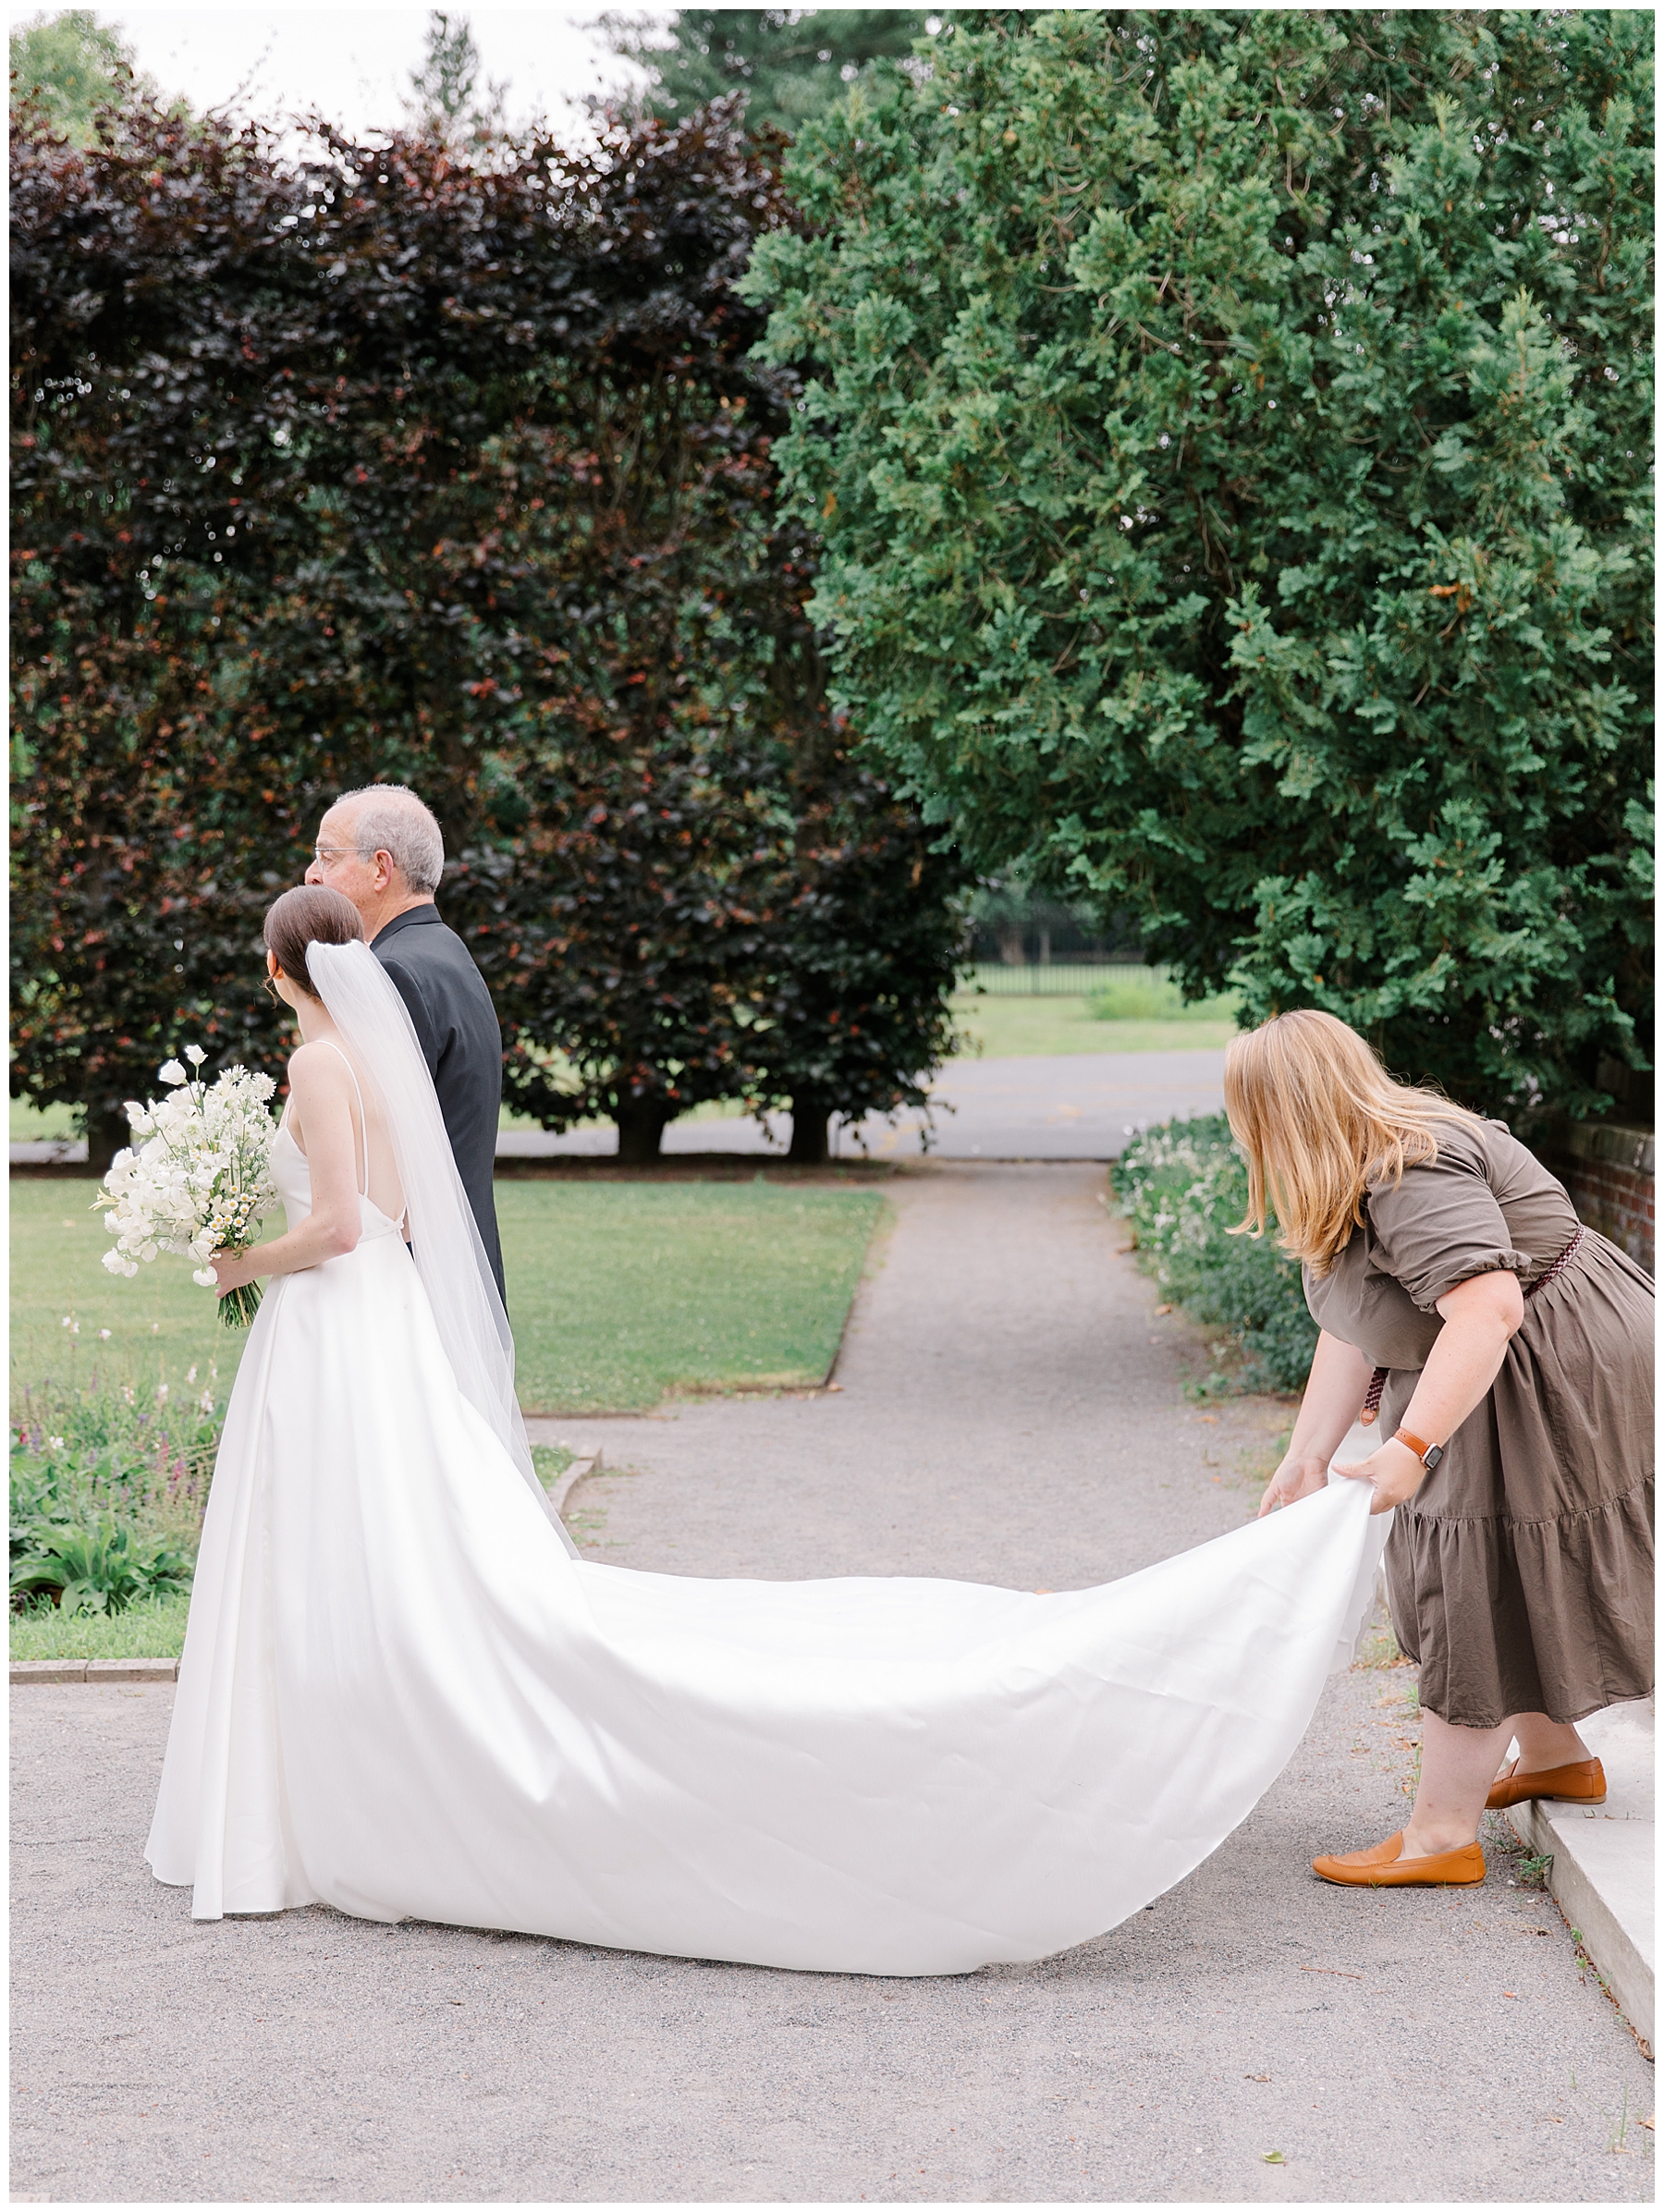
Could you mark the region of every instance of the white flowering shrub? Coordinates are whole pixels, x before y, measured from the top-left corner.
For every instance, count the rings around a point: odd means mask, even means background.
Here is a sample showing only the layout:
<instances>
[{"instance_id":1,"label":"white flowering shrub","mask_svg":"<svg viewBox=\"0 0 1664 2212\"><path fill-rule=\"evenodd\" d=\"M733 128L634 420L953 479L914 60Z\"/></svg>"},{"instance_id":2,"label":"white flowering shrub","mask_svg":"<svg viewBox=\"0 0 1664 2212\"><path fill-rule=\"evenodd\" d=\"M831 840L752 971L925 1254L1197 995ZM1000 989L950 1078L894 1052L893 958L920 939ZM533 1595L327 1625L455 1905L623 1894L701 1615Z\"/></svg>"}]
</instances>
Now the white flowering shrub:
<instances>
[{"instance_id":1,"label":"white flowering shrub","mask_svg":"<svg viewBox=\"0 0 1664 2212\"><path fill-rule=\"evenodd\" d=\"M1223 1327L1242 1352L1241 1387L1245 1389L1300 1390L1306 1379L1318 1332L1305 1303L1298 1264L1278 1249L1274 1226L1263 1239L1228 1234L1247 1209L1247 1172L1224 1116L1165 1124L1138 1135L1111 1169L1112 1186L1135 1228L1142 1261L1173 1299L1205 1325Z\"/></svg>"},{"instance_id":2,"label":"white flowering shrub","mask_svg":"<svg viewBox=\"0 0 1664 2212\"><path fill-rule=\"evenodd\" d=\"M193 1280L209 1289L217 1281L207 1263L218 1253L244 1249L255 1240L263 1216L277 1202L269 1167L275 1130L268 1106L275 1087L271 1077L233 1066L209 1085L171 1059L157 1073L173 1089L159 1102L128 1102L125 1110L139 1146L117 1153L105 1177L98 1205L105 1207L104 1225L116 1240L103 1261L111 1273L130 1277L164 1251L197 1259ZM252 1283L221 1298L220 1317L227 1326L247 1327L259 1305L260 1289ZM192 1045L184 1055L198 1070L207 1055Z\"/></svg>"}]
</instances>

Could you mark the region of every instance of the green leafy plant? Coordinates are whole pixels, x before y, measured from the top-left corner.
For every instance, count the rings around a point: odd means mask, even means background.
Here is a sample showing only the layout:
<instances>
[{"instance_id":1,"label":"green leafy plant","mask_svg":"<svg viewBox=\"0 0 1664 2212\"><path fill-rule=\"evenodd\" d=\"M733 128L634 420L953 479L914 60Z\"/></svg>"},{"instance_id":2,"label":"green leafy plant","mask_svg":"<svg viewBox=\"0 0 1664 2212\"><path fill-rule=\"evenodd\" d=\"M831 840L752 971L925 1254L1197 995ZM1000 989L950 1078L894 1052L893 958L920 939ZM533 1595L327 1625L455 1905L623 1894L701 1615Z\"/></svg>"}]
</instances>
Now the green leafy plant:
<instances>
[{"instance_id":1,"label":"green leafy plant","mask_svg":"<svg viewBox=\"0 0 1664 2212\"><path fill-rule=\"evenodd\" d=\"M1609 2131L1609 2155L1615 2155L1627 2149L1627 2135L1629 2121L1626 2082L1623 2086L1621 2114L1615 2117L1603 2110L1603 2118L1607 2120Z\"/></svg>"},{"instance_id":2,"label":"green leafy plant","mask_svg":"<svg viewBox=\"0 0 1664 2212\"><path fill-rule=\"evenodd\" d=\"M46 1604L72 1613L112 1613L189 1586L223 1412L212 1386L174 1406L163 1393L142 1404L130 1385L102 1383L96 1374L78 1387L47 1383L23 1390L14 1413L10 1460L9 1585L14 1610Z\"/></svg>"},{"instance_id":3,"label":"green leafy plant","mask_svg":"<svg viewBox=\"0 0 1664 2212\"><path fill-rule=\"evenodd\" d=\"M14 1597L45 1595L66 1613L120 1611L135 1601L190 1584L194 1567L194 1554L159 1534L146 1534L107 1512L82 1522L37 1524L27 1532L27 1548L10 1563L10 1587Z\"/></svg>"},{"instance_id":4,"label":"green leafy plant","mask_svg":"<svg viewBox=\"0 0 1664 2212\"><path fill-rule=\"evenodd\" d=\"M1522 1888L1542 1889L1547 1888L1548 1876L1553 1862L1553 1853L1523 1856L1518 1863L1518 1878Z\"/></svg>"},{"instance_id":5,"label":"green leafy plant","mask_svg":"<svg viewBox=\"0 0 1664 2212\"><path fill-rule=\"evenodd\" d=\"M118 1509L159 1511L164 1503L199 1520L224 1416L226 1395L217 1369L211 1363L204 1375L194 1363L179 1384L160 1383L143 1396L130 1381L104 1379L95 1368L82 1382L47 1380L19 1389L12 1415L11 1473L14 1498L20 1484L36 1485L55 1497L94 1497Z\"/></svg>"},{"instance_id":6,"label":"green leafy plant","mask_svg":"<svg viewBox=\"0 0 1664 2212\"><path fill-rule=\"evenodd\" d=\"M1278 1249L1274 1228L1262 1238L1229 1235L1248 1204L1246 1169L1223 1115L1166 1124L1135 1137L1111 1169L1111 1185L1135 1228L1142 1262L1174 1300L1202 1323L1224 1328L1240 1354L1237 1387L1291 1392L1303 1388L1318 1332L1305 1303L1298 1265Z\"/></svg>"},{"instance_id":7,"label":"green leafy plant","mask_svg":"<svg viewBox=\"0 0 1664 2212\"><path fill-rule=\"evenodd\" d=\"M101 22L91 9L68 8L51 15L43 13L12 30L9 40L13 123L43 120L74 145L84 146L95 138L94 120L101 111L114 111L139 99L153 104L160 98L153 80L135 71L133 49L116 28Z\"/></svg>"}]
</instances>

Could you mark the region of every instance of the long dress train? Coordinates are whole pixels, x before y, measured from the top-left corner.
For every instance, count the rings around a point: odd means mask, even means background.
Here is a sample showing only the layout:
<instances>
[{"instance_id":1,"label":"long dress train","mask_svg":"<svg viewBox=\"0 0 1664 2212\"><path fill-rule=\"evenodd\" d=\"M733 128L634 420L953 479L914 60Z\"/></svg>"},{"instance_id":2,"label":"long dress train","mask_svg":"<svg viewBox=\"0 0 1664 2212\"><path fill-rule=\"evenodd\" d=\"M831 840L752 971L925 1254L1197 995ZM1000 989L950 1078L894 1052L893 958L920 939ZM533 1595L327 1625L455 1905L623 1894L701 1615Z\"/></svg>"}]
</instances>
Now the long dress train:
<instances>
[{"instance_id":1,"label":"long dress train","mask_svg":"<svg viewBox=\"0 0 1664 2212\"><path fill-rule=\"evenodd\" d=\"M1186 1875L1247 1815L1291 1755L1365 1607L1385 1521L1369 1519L1367 1486L1349 1483L1115 1583L1056 1595L909 1577L788 1583L698 1580L612 1568L571 1557L490 1425L459 1391L415 1265L395 1225L365 1198L357 1250L274 1283L256 1319L233 1394L207 1514L159 1802L145 1856L163 1882L190 1886L198 1919L324 1901L349 1914L522 1931L611 1947L790 1968L917 1976L1043 1957L1109 1928ZM305 1157L281 1131L275 1166L292 1224L311 1206Z\"/></svg>"}]
</instances>

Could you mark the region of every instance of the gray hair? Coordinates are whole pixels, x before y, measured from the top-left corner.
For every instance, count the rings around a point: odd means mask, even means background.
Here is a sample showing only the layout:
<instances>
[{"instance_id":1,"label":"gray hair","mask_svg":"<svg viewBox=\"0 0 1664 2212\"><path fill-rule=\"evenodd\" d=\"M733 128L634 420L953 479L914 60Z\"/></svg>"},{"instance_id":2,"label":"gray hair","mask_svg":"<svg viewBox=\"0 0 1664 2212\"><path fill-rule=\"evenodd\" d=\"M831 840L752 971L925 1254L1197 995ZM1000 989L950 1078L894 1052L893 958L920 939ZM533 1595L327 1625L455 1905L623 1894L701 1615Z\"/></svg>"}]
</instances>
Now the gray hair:
<instances>
[{"instance_id":1,"label":"gray hair","mask_svg":"<svg viewBox=\"0 0 1664 2212\"><path fill-rule=\"evenodd\" d=\"M446 860L442 834L433 813L409 787L379 783L341 794L335 806L359 809L353 829L353 843L361 857L368 859L375 850L386 851L411 891L430 895L438 889Z\"/></svg>"}]
</instances>

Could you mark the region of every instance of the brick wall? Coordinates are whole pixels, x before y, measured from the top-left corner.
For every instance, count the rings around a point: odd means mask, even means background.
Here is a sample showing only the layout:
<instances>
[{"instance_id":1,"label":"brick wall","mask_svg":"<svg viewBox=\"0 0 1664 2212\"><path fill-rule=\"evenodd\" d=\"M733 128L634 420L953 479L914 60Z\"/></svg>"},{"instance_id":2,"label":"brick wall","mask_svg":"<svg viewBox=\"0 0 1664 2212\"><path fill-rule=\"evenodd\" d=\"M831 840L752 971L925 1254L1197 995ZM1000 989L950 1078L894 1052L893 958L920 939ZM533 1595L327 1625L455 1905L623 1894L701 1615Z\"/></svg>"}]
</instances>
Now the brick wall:
<instances>
[{"instance_id":1,"label":"brick wall","mask_svg":"<svg viewBox=\"0 0 1664 2212\"><path fill-rule=\"evenodd\" d=\"M1565 1185L1581 1219L1617 1244L1650 1274L1655 1273L1655 1193L1653 1130L1610 1123L1572 1123L1563 1126L1539 1151L1544 1162Z\"/></svg>"}]
</instances>

